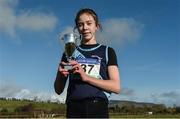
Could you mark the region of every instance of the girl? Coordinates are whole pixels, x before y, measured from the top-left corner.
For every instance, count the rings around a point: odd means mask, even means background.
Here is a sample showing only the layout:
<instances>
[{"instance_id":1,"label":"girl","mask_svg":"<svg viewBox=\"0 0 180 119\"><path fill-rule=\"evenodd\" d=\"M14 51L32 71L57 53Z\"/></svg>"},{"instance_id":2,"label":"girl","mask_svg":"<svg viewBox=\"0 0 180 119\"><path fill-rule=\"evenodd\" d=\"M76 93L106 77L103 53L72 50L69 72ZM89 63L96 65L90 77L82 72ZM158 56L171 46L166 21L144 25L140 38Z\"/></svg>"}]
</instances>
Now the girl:
<instances>
[{"instance_id":1,"label":"girl","mask_svg":"<svg viewBox=\"0 0 180 119\"><path fill-rule=\"evenodd\" d=\"M97 14L91 9L87 8L80 10L77 14L75 20L75 27L78 31L81 36L82 40L81 39L81 44L76 50L73 55L74 55L75 60L71 60L68 64L72 65L74 67L70 72L63 68L63 65L66 65L67 60L65 54L63 54L54 85L55 90L57 94L62 94L67 79L69 76L69 86L68 86L66 103L67 105L67 118L109 118L108 111L108 99L111 93L120 93L120 80L118 68L117 60L115 52L113 48L102 45L97 43L96 38L96 33L101 27Z\"/></svg>"}]
</instances>

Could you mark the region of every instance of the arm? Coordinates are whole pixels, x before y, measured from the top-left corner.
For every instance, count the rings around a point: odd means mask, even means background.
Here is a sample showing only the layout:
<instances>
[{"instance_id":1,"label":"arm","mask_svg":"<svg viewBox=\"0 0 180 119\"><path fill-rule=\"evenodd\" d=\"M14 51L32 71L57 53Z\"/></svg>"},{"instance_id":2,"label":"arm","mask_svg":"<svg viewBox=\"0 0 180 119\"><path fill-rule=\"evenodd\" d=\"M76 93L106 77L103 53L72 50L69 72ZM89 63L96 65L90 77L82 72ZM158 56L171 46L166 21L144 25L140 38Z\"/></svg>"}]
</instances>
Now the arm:
<instances>
[{"instance_id":1,"label":"arm","mask_svg":"<svg viewBox=\"0 0 180 119\"><path fill-rule=\"evenodd\" d=\"M61 75L59 71L57 73L56 79L54 83L54 88L56 93L59 95L63 92L66 82L66 78Z\"/></svg>"},{"instance_id":2,"label":"arm","mask_svg":"<svg viewBox=\"0 0 180 119\"><path fill-rule=\"evenodd\" d=\"M57 73L56 79L54 83L54 88L56 93L59 95L62 93L65 87L66 82L68 77L69 72L66 70L60 65ZM66 64L63 62L61 62L61 64Z\"/></svg>"},{"instance_id":3,"label":"arm","mask_svg":"<svg viewBox=\"0 0 180 119\"><path fill-rule=\"evenodd\" d=\"M112 65L108 66L108 70L109 78L108 80L100 80L93 77L88 76L84 71L78 62L75 61L71 61L72 66L73 64L74 72L72 73L79 73L83 81L95 86L100 88L104 90L116 93L119 93L120 91L120 83L119 74L118 67L116 65Z\"/></svg>"},{"instance_id":4,"label":"arm","mask_svg":"<svg viewBox=\"0 0 180 119\"><path fill-rule=\"evenodd\" d=\"M117 94L120 92L120 81L118 67L116 66L108 66L108 68L109 80L99 80L95 78L89 76L85 74L82 75L82 79L86 82L88 82L88 83L100 88L107 91L113 92Z\"/></svg>"}]
</instances>

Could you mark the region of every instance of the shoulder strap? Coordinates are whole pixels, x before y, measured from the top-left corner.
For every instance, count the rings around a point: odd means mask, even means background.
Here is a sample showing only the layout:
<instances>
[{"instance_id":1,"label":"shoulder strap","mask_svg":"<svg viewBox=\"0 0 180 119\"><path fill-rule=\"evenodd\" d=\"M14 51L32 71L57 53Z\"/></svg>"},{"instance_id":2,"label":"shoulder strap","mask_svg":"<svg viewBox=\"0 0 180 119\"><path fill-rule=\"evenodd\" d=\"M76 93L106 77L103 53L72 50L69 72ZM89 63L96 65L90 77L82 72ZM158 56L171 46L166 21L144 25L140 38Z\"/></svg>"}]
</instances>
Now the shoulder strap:
<instances>
[{"instance_id":1,"label":"shoulder strap","mask_svg":"<svg viewBox=\"0 0 180 119\"><path fill-rule=\"evenodd\" d=\"M108 64L109 57L108 56L108 46L106 46L106 54L105 52L106 60L106 64Z\"/></svg>"}]
</instances>

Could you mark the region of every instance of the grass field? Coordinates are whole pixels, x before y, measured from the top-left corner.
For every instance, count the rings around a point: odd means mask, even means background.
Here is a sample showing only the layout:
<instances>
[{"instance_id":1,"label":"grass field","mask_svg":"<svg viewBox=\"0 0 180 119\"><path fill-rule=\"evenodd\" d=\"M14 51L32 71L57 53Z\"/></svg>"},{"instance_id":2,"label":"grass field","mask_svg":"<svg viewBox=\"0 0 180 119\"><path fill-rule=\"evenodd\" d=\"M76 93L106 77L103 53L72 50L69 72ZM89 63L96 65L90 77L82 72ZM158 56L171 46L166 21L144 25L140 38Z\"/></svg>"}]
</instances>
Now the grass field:
<instances>
[{"instance_id":1,"label":"grass field","mask_svg":"<svg viewBox=\"0 0 180 119\"><path fill-rule=\"evenodd\" d=\"M110 116L110 119L180 119L180 115L121 115L115 114L117 115L113 114L108 115ZM0 114L0 118L28 118L28 114L27 116L25 115L18 115L12 116L14 115L7 115L1 116ZM58 118L61 119L65 119L65 115L62 115L57 117ZM51 119L53 118L51 116ZM54 118L56 118L56 117L53 117Z\"/></svg>"},{"instance_id":2,"label":"grass field","mask_svg":"<svg viewBox=\"0 0 180 119\"><path fill-rule=\"evenodd\" d=\"M167 114L161 115L163 114L159 115L161 114L157 115L122 115L114 114L110 114L110 118L114 119L112 118L116 118L120 119L118 118L123 119L166 119L164 118L169 119L180 119L180 114L174 115Z\"/></svg>"},{"instance_id":3,"label":"grass field","mask_svg":"<svg viewBox=\"0 0 180 119\"><path fill-rule=\"evenodd\" d=\"M52 109L56 109L60 107L65 108L62 106L66 106L64 104L60 105L62 104L53 103L39 102L28 101L24 100L26 101L20 100L22 101L16 100L12 100L14 101L8 100L0 100L0 108L7 108L9 112L12 112L18 107L30 104L33 104L34 106L34 108L39 109L46 110L48 111Z\"/></svg>"},{"instance_id":4,"label":"grass field","mask_svg":"<svg viewBox=\"0 0 180 119\"><path fill-rule=\"evenodd\" d=\"M24 106L30 104L34 105L33 106L34 111L43 110L44 112L42 117L44 118L49 117L56 117L60 119L65 119L65 111L66 109L65 104L61 104L49 102L39 102L23 100L0 100L0 118L29 118L30 115L27 115L30 113L17 113L15 110L19 107ZM165 119L163 118L170 119L180 119L180 113L176 114L155 114L149 115L145 114L133 115L125 114L113 113L109 113L110 119ZM8 113L3 114L2 111L3 108L7 109L7 111ZM51 116L55 114L58 114L54 116ZM41 113L40 113L41 116L43 114ZM38 115L39 113L37 111ZM34 112L33 113L34 115Z\"/></svg>"}]
</instances>

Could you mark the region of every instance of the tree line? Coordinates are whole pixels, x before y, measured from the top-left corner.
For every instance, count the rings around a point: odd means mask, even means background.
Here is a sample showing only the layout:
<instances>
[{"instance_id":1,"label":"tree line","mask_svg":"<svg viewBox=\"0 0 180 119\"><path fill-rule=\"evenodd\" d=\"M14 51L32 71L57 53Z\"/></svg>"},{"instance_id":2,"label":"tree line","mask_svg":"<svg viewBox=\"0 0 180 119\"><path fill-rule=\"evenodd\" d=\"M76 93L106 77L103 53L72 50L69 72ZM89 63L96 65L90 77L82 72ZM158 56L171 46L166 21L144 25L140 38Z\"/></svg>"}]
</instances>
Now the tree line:
<instances>
[{"instance_id":1,"label":"tree line","mask_svg":"<svg viewBox=\"0 0 180 119\"><path fill-rule=\"evenodd\" d=\"M66 105L61 103L55 102L46 101L46 102L34 100L30 100L24 99L23 100L12 98L13 99L0 98L0 118L3 117L30 117L34 118L39 117L65 117L66 111ZM148 115L165 114L169 114L173 115L176 114L180 115L180 107L175 105L172 107L167 107L164 105L160 104L156 104L156 105L151 106L143 105L145 106L126 105L121 106L121 107L117 105L110 107L109 108L109 113L113 114L124 115ZM12 105L12 101L16 106L12 107L10 106L5 106L5 104L7 105L11 102ZM25 102L23 105L22 102Z\"/></svg>"},{"instance_id":2,"label":"tree line","mask_svg":"<svg viewBox=\"0 0 180 119\"><path fill-rule=\"evenodd\" d=\"M176 114L180 114L180 106L175 106L175 105L172 107L166 107L165 105L159 104L158 104L151 106L147 106L145 105L140 107L140 106L129 105L125 105L120 107L117 105L113 107L109 107L109 112L112 113L124 114L128 115L126 114L133 115L143 115L141 114L149 115L164 114L172 114L172 115Z\"/></svg>"}]
</instances>

